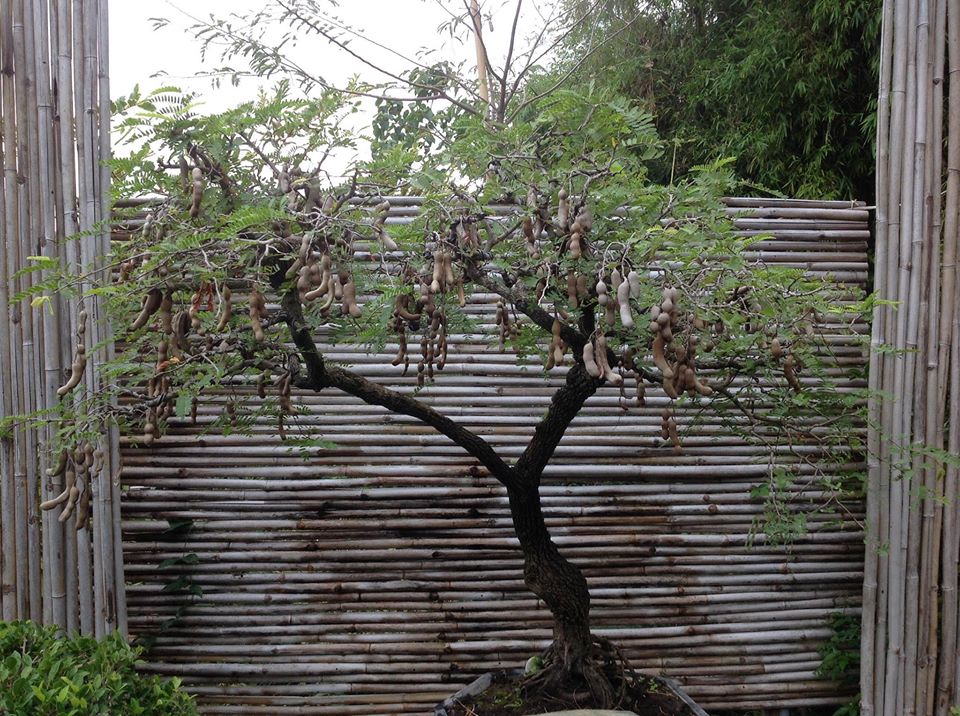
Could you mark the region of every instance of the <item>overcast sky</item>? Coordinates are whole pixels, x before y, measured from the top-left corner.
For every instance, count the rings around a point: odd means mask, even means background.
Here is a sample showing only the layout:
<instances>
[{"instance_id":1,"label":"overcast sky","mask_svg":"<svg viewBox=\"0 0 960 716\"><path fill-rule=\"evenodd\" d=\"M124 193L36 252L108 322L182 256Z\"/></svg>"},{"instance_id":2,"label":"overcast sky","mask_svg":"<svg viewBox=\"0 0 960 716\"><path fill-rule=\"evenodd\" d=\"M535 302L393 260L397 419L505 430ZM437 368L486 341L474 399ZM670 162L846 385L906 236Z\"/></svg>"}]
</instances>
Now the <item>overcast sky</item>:
<instances>
[{"instance_id":1,"label":"overcast sky","mask_svg":"<svg viewBox=\"0 0 960 716\"><path fill-rule=\"evenodd\" d=\"M201 65L199 43L190 36L188 29L194 22L189 15L206 20L211 16L227 17L232 13L242 14L262 7L271 0L161 0L154 2L123 1L110 3L111 80L113 97L126 95L137 82L144 91L169 83L201 91L212 110L251 98L257 84L251 79L237 88L226 86L213 91L208 78L198 80L193 77ZM465 44L441 35L437 28L451 16L437 0L339 0L338 6L329 5L331 11L346 23L401 55L414 57L425 48L440 48L445 59L475 62L475 51L472 42ZM357 73L367 80L385 80L360 62L314 36L294 50L306 68L316 72L332 83L342 82ZM487 24L484 29L492 60L504 56L515 7L513 0L483 0ZM392 68L403 66L403 59L356 37L352 45L358 52ZM520 23L521 36L537 26L538 11L549 8L550 0L527 1ZM155 31L149 18L158 16L171 19L171 26ZM462 10L462 0L448 0L445 5L456 12ZM206 70L218 65L220 58L208 58ZM168 78L150 78L154 73L167 72Z\"/></svg>"}]
</instances>

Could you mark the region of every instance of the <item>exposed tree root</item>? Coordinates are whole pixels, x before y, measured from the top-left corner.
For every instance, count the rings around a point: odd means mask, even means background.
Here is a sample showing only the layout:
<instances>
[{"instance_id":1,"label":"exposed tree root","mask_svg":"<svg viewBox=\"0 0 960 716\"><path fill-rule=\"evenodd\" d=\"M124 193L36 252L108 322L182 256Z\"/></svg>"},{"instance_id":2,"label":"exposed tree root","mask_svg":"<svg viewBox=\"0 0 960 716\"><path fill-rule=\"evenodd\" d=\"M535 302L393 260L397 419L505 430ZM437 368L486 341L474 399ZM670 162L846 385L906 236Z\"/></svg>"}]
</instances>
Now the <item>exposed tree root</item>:
<instances>
[{"instance_id":1,"label":"exposed tree root","mask_svg":"<svg viewBox=\"0 0 960 716\"><path fill-rule=\"evenodd\" d=\"M522 687L524 695L535 695L544 699L556 699L558 703L574 703L582 707L615 709L623 705L628 695L643 682L634 671L620 650L607 639L591 635L591 642L587 645L573 645L554 642L541 655L543 666L541 670L525 679Z\"/></svg>"}]
</instances>

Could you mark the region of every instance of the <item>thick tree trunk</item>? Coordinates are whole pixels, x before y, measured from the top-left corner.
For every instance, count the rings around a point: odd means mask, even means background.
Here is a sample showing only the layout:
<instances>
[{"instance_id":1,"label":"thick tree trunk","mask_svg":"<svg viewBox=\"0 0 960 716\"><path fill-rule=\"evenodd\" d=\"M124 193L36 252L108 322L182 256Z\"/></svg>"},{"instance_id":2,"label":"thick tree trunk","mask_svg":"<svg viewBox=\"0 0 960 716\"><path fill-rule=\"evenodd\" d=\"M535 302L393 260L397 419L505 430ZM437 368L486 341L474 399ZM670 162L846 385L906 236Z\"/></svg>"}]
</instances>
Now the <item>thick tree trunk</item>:
<instances>
[{"instance_id":1,"label":"thick tree trunk","mask_svg":"<svg viewBox=\"0 0 960 716\"><path fill-rule=\"evenodd\" d=\"M508 490L513 523L524 557L524 579L528 588L542 600L550 610L554 620L553 643L545 653L546 678L538 683L549 691L576 691L585 689L591 693L595 706L605 708L614 706L618 689L609 672L609 654L600 648L591 633L589 620L590 598L587 583L580 569L563 557L549 535L542 512L537 479L520 479L522 487Z\"/></svg>"},{"instance_id":2,"label":"thick tree trunk","mask_svg":"<svg viewBox=\"0 0 960 716\"><path fill-rule=\"evenodd\" d=\"M534 485L529 488L509 491L512 518L524 557L524 577L526 585L548 606L554 618L554 644L573 659L582 658L590 647L589 615L590 599L586 581L579 569L562 556L550 537L543 517L538 488Z\"/></svg>"}]
</instances>

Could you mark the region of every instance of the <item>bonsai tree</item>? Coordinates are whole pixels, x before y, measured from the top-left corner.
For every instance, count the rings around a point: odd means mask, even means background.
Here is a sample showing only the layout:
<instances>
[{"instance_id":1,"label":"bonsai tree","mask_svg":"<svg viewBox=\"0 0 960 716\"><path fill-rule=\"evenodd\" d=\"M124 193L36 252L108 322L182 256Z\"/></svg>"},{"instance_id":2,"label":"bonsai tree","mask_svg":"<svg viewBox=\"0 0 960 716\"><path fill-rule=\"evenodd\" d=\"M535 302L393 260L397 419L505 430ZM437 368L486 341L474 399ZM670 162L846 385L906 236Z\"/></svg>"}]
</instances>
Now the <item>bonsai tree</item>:
<instances>
[{"instance_id":1,"label":"bonsai tree","mask_svg":"<svg viewBox=\"0 0 960 716\"><path fill-rule=\"evenodd\" d=\"M256 385L257 397L237 389L214 428L242 430L256 417L269 416L293 449L309 451L317 445L297 424L299 395L337 390L424 422L469 453L506 491L524 565L523 581L554 615L553 641L528 687L556 694L586 687L599 707L618 705L629 685L614 646L591 634L589 585L578 567L561 555L546 526L539 496L540 479L566 429L596 391L618 391L622 410L644 404L647 392L666 399L662 417L662 450L683 451L675 406L721 409L733 431L768 445L815 445L796 454L798 463L841 461L851 419L842 414L853 399L830 389L817 325L826 313L839 313L837 288L805 278L801 270L769 266L744 250L756 240L736 237L718 198L732 185L723 162L667 187L648 183L646 165L661 152L651 115L600 87L568 89L543 74L504 93L489 112L469 97L450 96L465 108L434 124L417 115L392 142L382 130L373 160L344 159L358 144L344 122L357 110L356 86L345 92L313 84L307 97L295 96L285 81L255 100L220 114L198 115L189 98L170 89L118 101L119 129L132 144L131 155L115 162L114 190L118 198L153 197L145 218L109 258L109 272L61 282L62 290L93 283L84 296L101 298L118 340L116 358L101 367L102 389L92 395L76 390L90 347L79 332L73 375L63 386L57 420L66 490L46 506L88 520L82 485L96 468L95 445L106 424L114 422L145 446L162 439L172 422L194 419L206 393ZM429 385L441 380L451 335L483 331L463 308L475 292L497 295L495 345L541 361L544 377L564 377L519 458L510 463L479 435L430 406ZM339 343L396 348L395 373L416 375L408 390L391 389L326 356ZM419 211L408 224L387 224L391 196L419 196ZM784 515L781 492L771 488L771 513Z\"/></svg>"}]
</instances>

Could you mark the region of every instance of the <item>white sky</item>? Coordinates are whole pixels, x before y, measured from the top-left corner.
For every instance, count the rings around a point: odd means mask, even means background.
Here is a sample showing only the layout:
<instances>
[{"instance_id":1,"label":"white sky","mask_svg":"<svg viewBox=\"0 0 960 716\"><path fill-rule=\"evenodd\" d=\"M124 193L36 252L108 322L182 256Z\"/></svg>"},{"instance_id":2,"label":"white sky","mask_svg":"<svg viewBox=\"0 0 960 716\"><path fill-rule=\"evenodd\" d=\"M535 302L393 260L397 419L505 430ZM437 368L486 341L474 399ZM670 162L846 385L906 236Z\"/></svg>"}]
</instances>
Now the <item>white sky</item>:
<instances>
[{"instance_id":1,"label":"white sky","mask_svg":"<svg viewBox=\"0 0 960 716\"><path fill-rule=\"evenodd\" d=\"M110 4L111 81L113 97L127 95L136 83L145 91L169 84L202 92L207 105L214 111L251 98L257 86L253 80L243 81L238 89L226 84L217 90L211 89L210 79L195 79L193 75L201 65L199 44L187 31L193 22L184 12L205 20L211 16L225 17L232 13L242 14L261 7L271 0L161 0L154 2L135 0L114 0ZM337 8L329 4L329 10L348 24L403 55L414 58L423 48L441 48L444 58L474 63L476 55L472 41L465 44L439 33L438 27L450 16L436 0L339 0ZM355 59L314 35L292 52L308 70L312 69L332 83L341 83L356 74L371 82L387 80ZM504 54L515 7L514 0L485 0L481 3L487 21L493 23L494 32L485 22L484 33L494 65ZM354 38L352 48L392 68L405 67L400 58ZM528 1L520 18L521 38L529 28L537 28L537 11L549 9L550 0ZM171 25L155 32L149 18L158 16L171 19ZM464 0L446 0L446 6L456 12L462 10ZM220 65L219 58L210 57L205 69ZM158 71L164 71L170 76L151 78Z\"/></svg>"},{"instance_id":2,"label":"white sky","mask_svg":"<svg viewBox=\"0 0 960 716\"><path fill-rule=\"evenodd\" d=\"M207 21L212 15L222 19L233 13L242 14L261 8L271 0L113 0L110 4L111 93L114 98L128 94L137 83L143 93L169 84L200 93L201 111L219 111L252 98L262 82L254 78L245 79L235 88L226 79L215 89L209 78L194 77L198 69L212 69L223 64L218 56L209 56L205 65L201 64L200 43L188 32L196 17ZM439 28L450 16L449 12L462 13L465 0L338 0L337 6L320 0L321 8L372 39L406 57L415 57L426 48L441 50L441 59L467 63L471 72L475 72L476 52L472 37L467 42L442 34ZM342 87L352 75L374 82L389 81L356 59L313 34L290 51L301 66L320 75L331 84ZM484 38L494 66L499 66L506 53L516 0L480 0L484 18ZM553 0L524 0L514 56L528 45L522 40L541 27L541 13L549 12ZM352 49L397 72L410 68L401 58L356 37L351 42ZM152 17L166 17L172 22L166 27L154 31ZM358 130L368 125L368 118L360 116L354 128ZM124 147L114 147L122 155ZM162 71L166 76L152 76Z\"/></svg>"}]
</instances>

